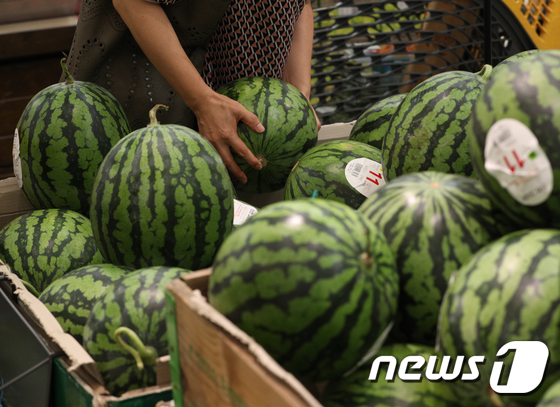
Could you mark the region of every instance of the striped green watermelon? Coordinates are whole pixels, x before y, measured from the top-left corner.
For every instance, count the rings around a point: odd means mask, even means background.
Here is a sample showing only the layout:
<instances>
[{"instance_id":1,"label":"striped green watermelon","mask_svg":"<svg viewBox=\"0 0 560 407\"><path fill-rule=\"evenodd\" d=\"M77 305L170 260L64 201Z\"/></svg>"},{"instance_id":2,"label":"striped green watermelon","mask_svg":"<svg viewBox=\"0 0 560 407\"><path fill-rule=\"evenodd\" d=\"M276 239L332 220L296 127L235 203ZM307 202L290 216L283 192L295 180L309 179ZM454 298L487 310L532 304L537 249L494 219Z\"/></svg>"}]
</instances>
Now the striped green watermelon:
<instances>
[{"instance_id":1,"label":"striped green watermelon","mask_svg":"<svg viewBox=\"0 0 560 407\"><path fill-rule=\"evenodd\" d=\"M325 380L337 377L354 366L367 352L390 324L395 314L398 295L398 278L393 257L384 237L367 219L346 205L318 198L277 203L267 206L230 235L218 252L209 283L209 303L255 339L286 369L303 380Z\"/></svg>"},{"instance_id":2,"label":"striped green watermelon","mask_svg":"<svg viewBox=\"0 0 560 407\"><path fill-rule=\"evenodd\" d=\"M560 380L549 387L539 402L535 407L556 407L560 405Z\"/></svg>"},{"instance_id":3,"label":"striped green watermelon","mask_svg":"<svg viewBox=\"0 0 560 407\"><path fill-rule=\"evenodd\" d=\"M359 210L383 232L394 254L400 276L400 288L399 311L391 336L393 341L434 345L439 308L451 274L458 269L478 250L491 241L503 235L506 229L479 181L460 175L428 171L398 177L379 189L366 200Z\"/></svg>"},{"instance_id":4,"label":"striped green watermelon","mask_svg":"<svg viewBox=\"0 0 560 407\"><path fill-rule=\"evenodd\" d=\"M477 101L467 130L473 164L476 172L493 200L509 217L524 227L560 227L560 72L558 68L560 61L560 51L547 51L543 50L512 62L503 68L500 75L491 79Z\"/></svg>"},{"instance_id":5,"label":"striped green watermelon","mask_svg":"<svg viewBox=\"0 0 560 407\"><path fill-rule=\"evenodd\" d=\"M150 112L151 124L128 135L113 147L101 165L94 184L90 216L94 235L100 250L109 262L136 268L161 265L194 269L204 268L210 265L219 246L233 228L233 200L231 183L225 165L213 146L197 132L184 126L158 124L154 115L159 105Z\"/></svg>"},{"instance_id":6,"label":"striped green watermelon","mask_svg":"<svg viewBox=\"0 0 560 407\"><path fill-rule=\"evenodd\" d=\"M61 62L66 78L65 82L54 84L37 93L27 105L18 122L14 140L14 169L24 193L35 208L62 208L77 211L87 216L90 205L90 197L94 180L100 164L113 145L130 132L130 126L122 106L107 90L93 83L73 80L67 69L64 58Z\"/></svg>"},{"instance_id":7,"label":"striped green watermelon","mask_svg":"<svg viewBox=\"0 0 560 407\"><path fill-rule=\"evenodd\" d=\"M359 117L354 124L349 135L349 140L356 141L368 144L381 150L383 145L383 141L389 129L390 122L393 115L404 98L407 94L398 94L383 99L374 104L363 113Z\"/></svg>"},{"instance_id":8,"label":"striped green watermelon","mask_svg":"<svg viewBox=\"0 0 560 407\"><path fill-rule=\"evenodd\" d=\"M383 166L387 180L391 180L401 175L424 171L435 171L470 176L473 172L465 129L470 117L473 106L484 87L492 68L488 64L477 74L461 71L452 71L435 75L418 85L409 93L398 107L393 117L386 136L382 151Z\"/></svg>"},{"instance_id":9,"label":"striped green watermelon","mask_svg":"<svg viewBox=\"0 0 560 407\"><path fill-rule=\"evenodd\" d=\"M525 58L536 53L541 52L541 50L535 49L531 49L533 50L528 50L517 53L505 59L499 63L494 67L490 76L489 80L493 78L501 75L507 70L507 66L513 62L515 62Z\"/></svg>"},{"instance_id":10,"label":"striped green watermelon","mask_svg":"<svg viewBox=\"0 0 560 407\"><path fill-rule=\"evenodd\" d=\"M437 353L433 347L411 344L396 344L383 347L370 361L348 376L330 383L321 400L324 407L396 407L460 407L461 403L452 391L448 383L441 381L428 381L425 376L426 364L420 369L414 371L414 373L422 373L421 381L405 382L401 381L396 372L394 380L386 381L387 364L383 363L380 367L377 380L373 381L368 380L372 366L372 361L379 356L394 356L399 364L407 356L421 356L427 361L431 355L439 358L443 355Z\"/></svg>"},{"instance_id":11,"label":"striped green watermelon","mask_svg":"<svg viewBox=\"0 0 560 407\"><path fill-rule=\"evenodd\" d=\"M260 170L256 170L249 166L245 160L234 152L235 161L247 176L248 180L246 185L233 178L233 182L236 189L247 193L265 193L282 189L292 168L301 156L317 143L318 129L312 106L302 93L292 85L274 78L254 77L248 77L235 80L216 91L239 102L248 110L257 116L265 128L264 133L257 133L253 131L243 122L238 123L238 134L241 139L259 160L264 167Z\"/></svg>"},{"instance_id":12,"label":"striped green watermelon","mask_svg":"<svg viewBox=\"0 0 560 407\"><path fill-rule=\"evenodd\" d=\"M124 278L132 269L109 264L97 264L80 267L66 274L53 282L40 294L39 298L56 318L65 332L71 334L81 345L82 341L82 333L88 317L93 307L108 286Z\"/></svg>"},{"instance_id":13,"label":"striped green watermelon","mask_svg":"<svg viewBox=\"0 0 560 407\"><path fill-rule=\"evenodd\" d=\"M93 358L103 378L105 386L112 395L118 396L130 390L156 385L156 375L155 364L157 357L168 355L168 344L165 308L165 287L168 282L190 271L179 268L172 268L160 266L141 269L129 274L118 282L108 287L93 308L83 331L83 346ZM115 332L120 332L124 329L129 338L119 338L135 349L125 350L115 339Z\"/></svg>"},{"instance_id":14,"label":"striped green watermelon","mask_svg":"<svg viewBox=\"0 0 560 407\"><path fill-rule=\"evenodd\" d=\"M0 230L0 259L19 277L29 283L40 293L54 281L69 272L83 266L102 263L104 259L97 247L93 234L90 220L77 212L65 209L40 209L22 215L12 221Z\"/></svg>"},{"instance_id":15,"label":"striped green watermelon","mask_svg":"<svg viewBox=\"0 0 560 407\"><path fill-rule=\"evenodd\" d=\"M324 143L309 150L302 156L290 174L286 183L284 194L284 200L291 200L311 197L314 191L317 191L317 197L337 201L356 209L378 188L386 183L381 168L381 153L379 149L357 141L336 140Z\"/></svg>"},{"instance_id":16,"label":"striped green watermelon","mask_svg":"<svg viewBox=\"0 0 560 407\"><path fill-rule=\"evenodd\" d=\"M468 358L474 355L486 356L486 363L479 366L481 380L471 384L456 382L455 390L465 401L465 406L534 406L552 384L560 378L560 231L534 229L520 231L509 234L481 249L457 272L447 292L441 308L440 323L438 329L439 347L443 354L452 356L463 355ZM547 345L550 353L547 369L542 386L535 392L525 395L493 395L493 399L502 399L502 404L493 404L488 398L488 394L492 394L489 384L490 372L499 349L511 341L529 341L542 341ZM504 360L504 377L509 377L511 358Z\"/></svg>"}]
</instances>

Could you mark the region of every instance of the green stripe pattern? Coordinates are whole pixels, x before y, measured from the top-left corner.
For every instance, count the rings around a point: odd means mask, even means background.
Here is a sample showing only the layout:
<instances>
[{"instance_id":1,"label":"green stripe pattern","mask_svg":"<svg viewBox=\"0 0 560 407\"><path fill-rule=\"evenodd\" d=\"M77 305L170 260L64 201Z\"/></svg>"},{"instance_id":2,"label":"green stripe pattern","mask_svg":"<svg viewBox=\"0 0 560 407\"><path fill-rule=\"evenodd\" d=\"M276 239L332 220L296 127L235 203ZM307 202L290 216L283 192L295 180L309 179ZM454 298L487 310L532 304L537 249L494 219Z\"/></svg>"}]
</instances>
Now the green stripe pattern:
<instances>
[{"instance_id":1,"label":"green stripe pattern","mask_svg":"<svg viewBox=\"0 0 560 407\"><path fill-rule=\"evenodd\" d=\"M524 227L560 227L560 72L558 68L560 61L560 51L543 50L512 62L503 68L499 76L492 77L477 101L473 110L472 119L467 129L471 155L474 168L494 202L512 219ZM532 131L549 160L552 167L554 181L551 196L544 202L535 206L525 206L513 198L484 167L485 159L484 155L487 132L494 123L505 118L517 119Z\"/></svg>"},{"instance_id":2,"label":"green stripe pattern","mask_svg":"<svg viewBox=\"0 0 560 407\"><path fill-rule=\"evenodd\" d=\"M257 133L253 131L243 122L238 123L238 134L241 139L253 153L262 163L264 169L256 170L249 166L246 161L234 152L235 161L247 176L248 182L244 185L234 178L233 182L236 189L248 193L264 193L279 190L283 188L292 168L303 154L317 143L318 129L313 109L310 103L300 91L292 85L274 78L254 77L249 77L236 80L216 91L239 102L249 111L257 116L265 128L264 133Z\"/></svg>"},{"instance_id":3,"label":"green stripe pattern","mask_svg":"<svg viewBox=\"0 0 560 407\"><path fill-rule=\"evenodd\" d=\"M284 199L291 200L311 197L314 191L318 192L318 197L343 203L357 210L367 197L351 186L346 177L345 170L348 163L354 159L367 158L381 164L381 150L358 141L336 140L321 144L311 149L304 154L293 169L289 176L285 186Z\"/></svg>"},{"instance_id":4,"label":"green stripe pattern","mask_svg":"<svg viewBox=\"0 0 560 407\"><path fill-rule=\"evenodd\" d=\"M92 205L90 214L94 235L101 251L108 262L137 269L145 267L162 265L192 269L199 269L209 266L224 238L231 232L233 224L233 202L232 187L225 165L212 145L195 131L179 125L155 125L134 131L117 143L104 160L96 178L92 195Z\"/></svg>"},{"instance_id":5,"label":"green stripe pattern","mask_svg":"<svg viewBox=\"0 0 560 407\"><path fill-rule=\"evenodd\" d=\"M143 369L139 371L134 357L117 344L114 337L115 330L122 326L132 329L138 336L145 346L154 347L159 357L169 354L166 321L165 294L165 284L190 270L160 266L141 269L129 274L118 282L108 287L93 308L83 331L83 346L94 359L109 392L114 396L118 396L127 391L157 384L155 364L145 364Z\"/></svg>"},{"instance_id":6,"label":"green stripe pattern","mask_svg":"<svg viewBox=\"0 0 560 407\"><path fill-rule=\"evenodd\" d=\"M392 249L400 276L400 295L398 316L390 337L398 342L407 341L434 346L439 308L451 274L462 266L472 255L487 243L503 235L504 231L497 214L479 181L460 175L429 171L398 177L373 193L358 210L369 218L382 231Z\"/></svg>"},{"instance_id":7,"label":"green stripe pattern","mask_svg":"<svg viewBox=\"0 0 560 407\"><path fill-rule=\"evenodd\" d=\"M527 57L536 53L541 52L541 50L537 49L531 49L533 50L528 50L517 53L509 57L502 61L494 67L490 76L489 80L493 78L498 77L504 74L509 70L508 65L514 62L516 62Z\"/></svg>"},{"instance_id":8,"label":"green stripe pattern","mask_svg":"<svg viewBox=\"0 0 560 407\"><path fill-rule=\"evenodd\" d=\"M461 403L452 391L448 383L442 381L436 382L428 381L424 376L427 364L420 370L415 370L414 373L422 373L422 381L406 382L401 381L397 374L398 368L395 372L394 381L386 381L387 363L382 363L380 367L377 381L368 381L373 360L380 356L394 356L399 364L406 356L423 356L427 362L430 356L442 357L433 347L411 344L396 344L381 348L373 359L348 376L330 383L321 400L324 407L447 407L460 407Z\"/></svg>"},{"instance_id":9,"label":"green stripe pattern","mask_svg":"<svg viewBox=\"0 0 560 407\"><path fill-rule=\"evenodd\" d=\"M93 83L77 81L71 84L60 83L49 86L33 97L26 107L17 125L20 141L20 150L23 192L35 208L62 208L77 211L87 216L90 204L90 197L95 176L104 157L117 142L131 131L127 118L121 105L107 90Z\"/></svg>"},{"instance_id":10,"label":"green stripe pattern","mask_svg":"<svg viewBox=\"0 0 560 407\"><path fill-rule=\"evenodd\" d=\"M107 264L97 264L81 267L68 273L51 283L41 294L39 298L56 318L65 332L71 334L81 345L83 330L92 308L108 286L120 280L133 269Z\"/></svg>"},{"instance_id":11,"label":"green stripe pattern","mask_svg":"<svg viewBox=\"0 0 560 407\"><path fill-rule=\"evenodd\" d=\"M231 234L218 253L209 284L209 303L254 338L286 369L303 380L328 380L339 376L354 366L366 353L394 318L398 296L398 278L392 253L383 236L367 219L349 207L340 203L317 198L276 203L266 207Z\"/></svg>"},{"instance_id":12,"label":"green stripe pattern","mask_svg":"<svg viewBox=\"0 0 560 407\"><path fill-rule=\"evenodd\" d=\"M382 151L383 166L387 180L392 180L401 175L424 171L436 171L470 176L473 171L470 159L465 127L469 120L473 106L485 84L485 76L462 71L453 71L435 75L414 88L405 98L395 112L385 139ZM489 67L480 72L488 76Z\"/></svg>"},{"instance_id":13,"label":"green stripe pattern","mask_svg":"<svg viewBox=\"0 0 560 407\"><path fill-rule=\"evenodd\" d=\"M521 396L502 396L504 405L534 406L549 386L560 378L560 231L534 229L511 233L486 246L473 256L456 274L447 292L441 308L440 324L438 328L439 346L443 353L450 356L463 355L468 358L474 355L486 355L486 363L479 366L481 381L470 385L457 383L457 392L468 402L465 406L493 406L486 398L490 374L497 351L508 342L534 340L544 342L549 348L550 356L544 382L535 393ZM509 372L511 358L504 361L504 371Z\"/></svg>"},{"instance_id":14,"label":"green stripe pattern","mask_svg":"<svg viewBox=\"0 0 560 407\"><path fill-rule=\"evenodd\" d=\"M103 263L103 258L97 247L93 234L90 220L77 212L65 209L42 209L26 213L15 219L0 230L0 258L16 275L30 284L40 293L54 281L69 272L86 265Z\"/></svg>"},{"instance_id":15,"label":"green stripe pattern","mask_svg":"<svg viewBox=\"0 0 560 407\"><path fill-rule=\"evenodd\" d=\"M354 124L349 136L349 140L365 143L381 150L383 145L383 141L389 129L389 126L393 115L404 98L407 94L398 94L383 99L375 103L363 113L359 117Z\"/></svg>"}]
</instances>

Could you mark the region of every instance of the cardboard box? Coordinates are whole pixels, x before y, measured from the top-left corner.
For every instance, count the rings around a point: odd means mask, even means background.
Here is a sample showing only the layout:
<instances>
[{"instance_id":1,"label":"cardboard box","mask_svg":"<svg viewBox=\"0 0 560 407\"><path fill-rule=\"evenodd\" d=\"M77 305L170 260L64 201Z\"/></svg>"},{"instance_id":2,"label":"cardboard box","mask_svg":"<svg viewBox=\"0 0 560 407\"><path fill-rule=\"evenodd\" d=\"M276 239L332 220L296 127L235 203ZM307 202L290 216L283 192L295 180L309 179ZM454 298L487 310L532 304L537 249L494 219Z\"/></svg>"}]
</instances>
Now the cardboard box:
<instances>
[{"instance_id":1,"label":"cardboard box","mask_svg":"<svg viewBox=\"0 0 560 407\"><path fill-rule=\"evenodd\" d=\"M23 285L20 279L14 274L10 272L7 266L0 262L0 275L5 276L5 280L1 283L4 289L11 292L15 307L50 349L54 352L62 351L64 355L54 360L51 382L50 398L52 407L152 407L161 401L165 402L172 399L169 365L169 355L158 358L158 384L148 388L130 391L119 397L111 396L103 385L103 381L94 360L78 342L70 334L66 334L56 319L40 300L30 293ZM10 335L10 326L0 326L0 335ZM7 355L2 356L18 358L18 355ZM9 349L0 349L0 352L9 352Z\"/></svg>"},{"instance_id":2,"label":"cardboard box","mask_svg":"<svg viewBox=\"0 0 560 407\"><path fill-rule=\"evenodd\" d=\"M167 286L166 296L168 307L168 333L170 348L173 394L176 407L315 407L322 407L316 398L291 374L286 371L259 345L248 335L210 305L206 299L210 268L190 273L170 282Z\"/></svg>"},{"instance_id":3,"label":"cardboard box","mask_svg":"<svg viewBox=\"0 0 560 407\"><path fill-rule=\"evenodd\" d=\"M23 192L19 187L15 177L12 177L0 180L0 229L9 222L25 213L35 209L31 203L28 200Z\"/></svg>"}]
</instances>

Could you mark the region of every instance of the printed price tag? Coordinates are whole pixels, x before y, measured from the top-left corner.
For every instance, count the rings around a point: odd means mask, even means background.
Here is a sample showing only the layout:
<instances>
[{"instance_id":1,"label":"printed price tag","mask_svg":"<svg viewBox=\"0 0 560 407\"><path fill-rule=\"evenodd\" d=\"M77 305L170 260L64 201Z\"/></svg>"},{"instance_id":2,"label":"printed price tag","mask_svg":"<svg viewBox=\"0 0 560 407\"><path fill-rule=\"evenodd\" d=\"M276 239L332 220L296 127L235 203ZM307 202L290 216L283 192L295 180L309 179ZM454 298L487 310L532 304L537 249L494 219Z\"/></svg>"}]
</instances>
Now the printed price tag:
<instances>
[{"instance_id":1,"label":"printed price tag","mask_svg":"<svg viewBox=\"0 0 560 407\"><path fill-rule=\"evenodd\" d=\"M254 207L241 201L234 199L234 217L233 224L236 226L242 225L244 223L251 217L258 213L258 210Z\"/></svg>"},{"instance_id":2,"label":"printed price tag","mask_svg":"<svg viewBox=\"0 0 560 407\"><path fill-rule=\"evenodd\" d=\"M17 180L19 188L22 188L23 184L22 177L21 163L20 152L20 148L19 133L17 127L14 133L13 148L12 152L13 164L14 174Z\"/></svg>"},{"instance_id":3,"label":"printed price tag","mask_svg":"<svg viewBox=\"0 0 560 407\"><path fill-rule=\"evenodd\" d=\"M369 197L376 189L385 184L385 181L380 163L367 158L359 158L351 161L345 166L345 176L350 185L363 195Z\"/></svg>"},{"instance_id":4,"label":"printed price tag","mask_svg":"<svg viewBox=\"0 0 560 407\"><path fill-rule=\"evenodd\" d=\"M538 139L528 127L516 119L502 119L494 124L488 132L485 147L485 169L490 174L506 189L515 200L526 206L534 206L545 202L551 194L553 187L553 173L549 159L539 144Z\"/></svg>"}]
</instances>

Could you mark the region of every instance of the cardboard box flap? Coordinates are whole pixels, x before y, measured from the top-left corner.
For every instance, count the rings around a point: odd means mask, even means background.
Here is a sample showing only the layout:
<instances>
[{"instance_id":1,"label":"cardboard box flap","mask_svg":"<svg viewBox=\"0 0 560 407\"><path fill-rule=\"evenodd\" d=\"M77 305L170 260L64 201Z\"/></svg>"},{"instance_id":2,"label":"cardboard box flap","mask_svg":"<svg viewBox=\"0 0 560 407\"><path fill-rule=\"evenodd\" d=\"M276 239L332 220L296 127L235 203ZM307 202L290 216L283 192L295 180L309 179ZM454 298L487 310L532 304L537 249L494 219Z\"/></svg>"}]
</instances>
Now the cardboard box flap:
<instances>
[{"instance_id":1,"label":"cardboard box flap","mask_svg":"<svg viewBox=\"0 0 560 407\"><path fill-rule=\"evenodd\" d=\"M209 275L211 274L211 269L206 269L181 276L181 278L188 286L186 301L194 312L201 317L235 340L235 342L248 352L256 362L276 379L284 383L290 388L310 407L323 407L303 384L292 374L283 369L255 340L240 329L227 318L211 306L203 294L206 290Z\"/></svg>"},{"instance_id":2,"label":"cardboard box flap","mask_svg":"<svg viewBox=\"0 0 560 407\"><path fill-rule=\"evenodd\" d=\"M16 177L10 177L5 179L0 180L0 202L2 202L2 213L10 213L23 212L35 209L18 185Z\"/></svg>"},{"instance_id":3,"label":"cardboard box flap","mask_svg":"<svg viewBox=\"0 0 560 407\"><path fill-rule=\"evenodd\" d=\"M356 121L352 121L350 122L342 123L338 123L322 126L319 132L318 139L318 144L334 140L348 139L351 131Z\"/></svg>"}]
</instances>

